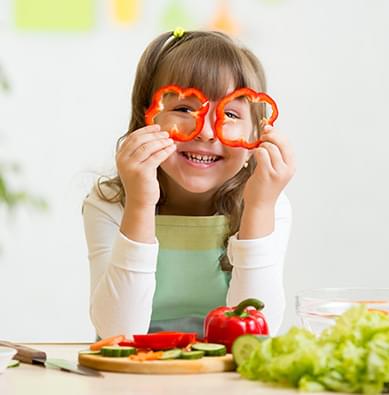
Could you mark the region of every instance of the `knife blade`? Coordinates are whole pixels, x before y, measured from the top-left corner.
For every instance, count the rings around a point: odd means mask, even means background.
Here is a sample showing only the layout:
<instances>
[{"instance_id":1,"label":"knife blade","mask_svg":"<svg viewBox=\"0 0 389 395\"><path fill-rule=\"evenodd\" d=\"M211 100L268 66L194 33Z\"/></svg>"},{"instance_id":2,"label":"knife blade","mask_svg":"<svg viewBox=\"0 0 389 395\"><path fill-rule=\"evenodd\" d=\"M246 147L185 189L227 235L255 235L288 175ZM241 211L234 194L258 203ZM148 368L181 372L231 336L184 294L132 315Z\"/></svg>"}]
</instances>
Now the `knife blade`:
<instances>
[{"instance_id":1,"label":"knife blade","mask_svg":"<svg viewBox=\"0 0 389 395\"><path fill-rule=\"evenodd\" d=\"M76 373L82 375L98 377L103 377L100 372L83 366L74 361L70 361L62 359L54 359L48 358L45 352L29 347L11 342L0 340L0 346L4 346L13 348L17 350L17 354L12 358L24 363L43 366L43 367L59 369L68 372Z\"/></svg>"}]
</instances>

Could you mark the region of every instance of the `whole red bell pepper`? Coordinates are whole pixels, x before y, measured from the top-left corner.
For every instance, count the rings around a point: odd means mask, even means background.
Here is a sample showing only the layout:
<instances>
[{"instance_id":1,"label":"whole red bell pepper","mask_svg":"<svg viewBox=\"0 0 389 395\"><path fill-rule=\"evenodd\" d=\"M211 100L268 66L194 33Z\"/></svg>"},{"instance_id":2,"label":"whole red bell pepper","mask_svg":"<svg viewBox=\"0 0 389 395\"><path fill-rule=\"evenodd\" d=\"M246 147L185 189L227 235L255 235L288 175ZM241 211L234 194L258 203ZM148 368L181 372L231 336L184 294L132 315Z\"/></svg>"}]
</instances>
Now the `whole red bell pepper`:
<instances>
[{"instance_id":1,"label":"whole red bell pepper","mask_svg":"<svg viewBox=\"0 0 389 395\"><path fill-rule=\"evenodd\" d=\"M231 348L232 344L237 337L247 334L269 335L268 326L264 316L260 310L264 309L264 304L260 300L251 298L243 301L236 307L219 307L209 312L204 321L204 335L208 342L223 344L227 347L227 351L231 353ZM250 309L247 307L254 307L254 309Z\"/></svg>"}]
</instances>

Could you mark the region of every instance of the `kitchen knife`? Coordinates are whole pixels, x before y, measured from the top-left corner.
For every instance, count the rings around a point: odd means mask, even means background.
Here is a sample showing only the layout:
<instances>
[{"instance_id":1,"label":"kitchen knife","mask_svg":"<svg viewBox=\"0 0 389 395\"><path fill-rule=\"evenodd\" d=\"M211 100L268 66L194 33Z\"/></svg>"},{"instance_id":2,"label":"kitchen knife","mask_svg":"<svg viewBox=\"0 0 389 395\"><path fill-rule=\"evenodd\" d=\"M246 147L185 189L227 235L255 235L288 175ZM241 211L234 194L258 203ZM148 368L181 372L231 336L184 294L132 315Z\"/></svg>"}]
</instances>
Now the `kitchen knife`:
<instances>
[{"instance_id":1,"label":"kitchen knife","mask_svg":"<svg viewBox=\"0 0 389 395\"><path fill-rule=\"evenodd\" d=\"M10 342L0 340L0 346L10 347L17 350L17 354L12 358L24 363L43 366L49 368L55 368L60 369L64 371L76 373L82 375L100 377L103 375L98 371L88 368L82 366L75 362L62 359L48 359L46 353L42 351L31 348L23 345L17 344Z\"/></svg>"}]
</instances>

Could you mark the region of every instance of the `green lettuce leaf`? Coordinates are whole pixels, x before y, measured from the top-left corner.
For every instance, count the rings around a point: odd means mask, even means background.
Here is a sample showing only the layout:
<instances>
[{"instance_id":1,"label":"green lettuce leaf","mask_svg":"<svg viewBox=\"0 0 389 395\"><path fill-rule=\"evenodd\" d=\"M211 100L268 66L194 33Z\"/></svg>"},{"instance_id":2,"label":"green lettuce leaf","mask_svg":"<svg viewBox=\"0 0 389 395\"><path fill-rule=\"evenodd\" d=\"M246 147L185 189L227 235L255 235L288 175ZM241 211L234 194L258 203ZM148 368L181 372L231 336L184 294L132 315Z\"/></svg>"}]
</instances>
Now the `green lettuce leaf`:
<instances>
[{"instance_id":1,"label":"green lettuce leaf","mask_svg":"<svg viewBox=\"0 0 389 395\"><path fill-rule=\"evenodd\" d=\"M268 339L258 344L258 349L252 353L248 359L239 366L238 371L244 378L295 387L304 391L315 392L328 390L338 392L373 394L378 394L383 391L385 383L389 383L389 316L381 312L369 311L365 305L359 304L347 311L337 319L334 325L326 329L318 337L305 329L296 327L292 327L286 334Z\"/></svg>"}]
</instances>

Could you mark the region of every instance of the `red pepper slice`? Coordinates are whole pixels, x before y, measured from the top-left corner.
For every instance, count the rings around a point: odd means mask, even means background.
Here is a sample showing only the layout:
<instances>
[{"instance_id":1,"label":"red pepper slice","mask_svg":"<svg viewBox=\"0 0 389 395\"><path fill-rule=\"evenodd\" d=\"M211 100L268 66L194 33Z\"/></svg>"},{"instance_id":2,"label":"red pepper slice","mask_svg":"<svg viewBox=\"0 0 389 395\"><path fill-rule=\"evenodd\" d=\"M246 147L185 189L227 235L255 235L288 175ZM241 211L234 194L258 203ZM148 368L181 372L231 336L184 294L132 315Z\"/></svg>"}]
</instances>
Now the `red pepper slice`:
<instances>
[{"instance_id":1,"label":"red pepper slice","mask_svg":"<svg viewBox=\"0 0 389 395\"><path fill-rule=\"evenodd\" d=\"M118 343L120 345L118 346L129 347L135 347L135 345L134 341L124 340L126 341L122 341Z\"/></svg>"},{"instance_id":2,"label":"red pepper slice","mask_svg":"<svg viewBox=\"0 0 389 395\"><path fill-rule=\"evenodd\" d=\"M257 299L246 299L235 307L219 307L209 312L204 321L204 334L208 342L223 344L227 347L227 351L231 353L231 347L235 339L239 336L247 334L269 335L268 326L264 316L261 311L265 305ZM248 309L251 305L255 309Z\"/></svg>"},{"instance_id":3,"label":"red pepper slice","mask_svg":"<svg viewBox=\"0 0 389 395\"><path fill-rule=\"evenodd\" d=\"M266 120L268 124L272 125L278 116L278 109L274 100L268 95L262 92L257 92L249 88L241 88L234 91L220 100L216 108L216 114L215 131L217 136L222 143L228 146L235 147L240 147L250 149L258 147L261 144L260 139L251 143L243 140L230 140L225 138L223 134L223 127L225 119L225 113L224 109L227 104L239 97L245 96L255 103L264 102L269 104L272 108L272 115Z\"/></svg>"},{"instance_id":4,"label":"red pepper slice","mask_svg":"<svg viewBox=\"0 0 389 395\"><path fill-rule=\"evenodd\" d=\"M181 340L178 344L177 347L182 348L184 348L191 344L195 343L197 340L197 334L195 333L183 333L183 336Z\"/></svg>"},{"instance_id":5,"label":"red pepper slice","mask_svg":"<svg viewBox=\"0 0 389 395\"><path fill-rule=\"evenodd\" d=\"M163 100L165 95L168 93L175 93L181 98L193 96L200 100L201 105L199 109L192 114L196 121L195 129L189 134L185 134L175 129L169 130L170 137L178 141L187 141L191 140L199 134L203 127L205 114L207 113L209 106L209 101L201 91L195 88L182 88L176 85L167 85L158 89L153 96L152 102L150 106L146 111L145 116L145 121L147 125L151 125L155 123L155 119L158 114L164 110Z\"/></svg>"},{"instance_id":6,"label":"red pepper slice","mask_svg":"<svg viewBox=\"0 0 389 395\"><path fill-rule=\"evenodd\" d=\"M159 350L165 350L178 347L181 348L185 347L189 344L195 342L196 338L196 333L175 332L171 332L165 331L163 332L159 332L141 335L133 335L134 341L134 346L138 348L146 349Z\"/></svg>"}]
</instances>

